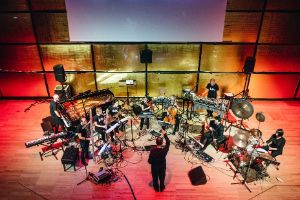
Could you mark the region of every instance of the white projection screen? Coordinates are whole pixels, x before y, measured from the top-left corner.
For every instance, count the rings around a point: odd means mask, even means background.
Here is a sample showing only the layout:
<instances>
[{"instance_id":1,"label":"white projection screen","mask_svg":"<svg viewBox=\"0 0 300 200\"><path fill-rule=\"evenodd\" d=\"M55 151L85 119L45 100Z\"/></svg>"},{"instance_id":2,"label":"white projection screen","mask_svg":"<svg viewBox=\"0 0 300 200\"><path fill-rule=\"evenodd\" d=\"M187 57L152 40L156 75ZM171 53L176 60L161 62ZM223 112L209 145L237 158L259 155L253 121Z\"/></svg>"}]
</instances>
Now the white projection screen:
<instances>
[{"instance_id":1,"label":"white projection screen","mask_svg":"<svg viewBox=\"0 0 300 200\"><path fill-rule=\"evenodd\" d=\"M226 5L227 0L66 0L67 13L70 41L95 42L221 42L223 39L223 34Z\"/></svg>"}]
</instances>

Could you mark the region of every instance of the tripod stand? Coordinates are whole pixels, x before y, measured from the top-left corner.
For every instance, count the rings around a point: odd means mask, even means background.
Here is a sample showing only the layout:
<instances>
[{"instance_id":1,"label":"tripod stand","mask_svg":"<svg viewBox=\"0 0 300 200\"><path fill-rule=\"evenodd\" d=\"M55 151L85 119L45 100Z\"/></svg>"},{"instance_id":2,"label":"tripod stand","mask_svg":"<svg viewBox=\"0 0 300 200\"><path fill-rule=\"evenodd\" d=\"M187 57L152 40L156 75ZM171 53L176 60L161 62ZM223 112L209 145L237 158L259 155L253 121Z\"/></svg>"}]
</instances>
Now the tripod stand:
<instances>
[{"instance_id":1,"label":"tripod stand","mask_svg":"<svg viewBox=\"0 0 300 200\"><path fill-rule=\"evenodd\" d=\"M87 181L89 181L89 178L86 165L84 165L85 169L86 175L85 179L84 179L78 183L76 184L79 185Z\"/></svg>"}]
</instances>

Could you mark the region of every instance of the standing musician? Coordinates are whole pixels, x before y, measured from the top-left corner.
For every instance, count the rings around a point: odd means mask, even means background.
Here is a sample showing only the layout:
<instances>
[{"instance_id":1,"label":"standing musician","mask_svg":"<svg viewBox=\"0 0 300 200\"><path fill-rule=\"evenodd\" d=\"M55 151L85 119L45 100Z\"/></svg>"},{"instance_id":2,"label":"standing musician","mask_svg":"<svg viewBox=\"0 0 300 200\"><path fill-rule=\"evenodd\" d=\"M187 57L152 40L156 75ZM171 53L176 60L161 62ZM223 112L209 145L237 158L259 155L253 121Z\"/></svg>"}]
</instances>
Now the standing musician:
<instances>
[{"instance_id":1,"label":"standing musician","mask_svg":"<svg viewBox=\"0 0 300 200\"><path fill-rule=\"evenodd\" d=\"M114 104L109 106L106 111L106 115L105 124L107 128L108 128L117 123L119 119L119 113L120 107L117 100L116 102L115 100ZM113 131L110 132L111 141L113 142L115 141L114 137L114 133L119 131L117 130Z\"/></svg>"},{"instance_id":2,"label":"standing musician","mask_svg":"<svg viewBox=\"0 0 300 200\"><path fill-rule=\"evenodd\" d=\"M271 156L275 158L276 156L281 155L283 151L283 147L285 146L286 141L284 137L283 136L284 132L283 129L277 129L275 134L274 134L267 140L265 144L262 148L268 151L271 151Z\"/></svg>"},{"instance_id":3,"label":"standing musician","mask_svg":"<svg viewBox=\"0 0 300 200\"><path fill-rule=\"evenodd\" d=\"M90 140L91 140L90 134L89 123L87 123L87 119L84 117L82 117L81 120L80 125L77 127L76 132L80 140L80 145L82 150L81 155L81 161L83 165L87 165L86 161L85 163L85 158L89 159L89 155L88 153Z\"/></svg>"},{"instance_id":4,"label":"standing musician","mask_svg":"<svg viewBox=\"0 0 300 200\"><path fill-rule=\"evenodd\" d=\"M103 114L102 109L101 107L97 107L96 110L96 114L93 118L94 123L92 124L95 126L95 130L99 136L100 134L101 136L102 141L106 143L106 136L105 138L106 134L105 133L106 129L105 120L105 116Z\"/></svg>"},{"instance_id":5,"label":"standing musician","mask_svg":"<svg viewBox=\"0 0 300 200\"><path fill-rule=\"evenodd\" d=\"M163 137L165 138L166 142L166 143L165 147L162 146L163 142L163 138L159 137L156 138L156 147L152 148L148 159L148 163L151 164L151 170L153 181L153 186L156 192L160 191L161 193L165 188L165 184L164 184L166 169L166 157L169 150L170 142L165 130L162 130ZM160 182L160 185L158 184L158 178Z\"/></svg>"},{"instance_id":6,"label":"standing musician","mask_svg":"<svg viewBox=\"0 0 300 200\"><path fill-rule=\"evenodd\" d=\"M58 129L60 125L61 127L64 132L66 131L64 123L62 119L62 117L58 110L59 99L59 95L55 94L54 93L53 99L50 103L50 111L51 117L53 120L55 124L55 128L54 133L56 134L58 133Z\"/></svg>"},{"instance_id":7,"label":"standing musician","mask_svg":"<svg viewBox=\"0 0 300 200\"><path fill-rule=\"evenodd\" d=\"M207 84L205 92L202 93L202 97L203 96L207 94L208 99L209 98L216 99L218 95L217 92L218 94L219 87L217 83L216 84L215 79L210 79L210 83ZM209 117L213 117L212 113L214 112L210 110L207 110L207 116Z\"/></svg>"},{"instance_id":8,"label":"standing musician","mask_svg":"<svg viewBox=\"0 0 300 200\"><path fill-rule=\"evenodd\" d=\"M143 114L143 112L150 112L150 106L148 105L148 101L147 97L143 98L143 101L140 103L142 111L141 114ZM143 128L144 123L145 119L143 116L141 119L140 126L140 130L144 129ZM149 118L146 118L146 124L148 130L149 128L149 120L150 122Z\"/></svg>"},{"instance_id":9,"label":"standing musician","mask_svg":"<svg viewBox=\"0 0 300 200\"><path fill-rule=\"evenodd\" d=\"M226 138L224 135L224 127L222 123L221 122L221 118L219 117L215 120L211 120L209 124L209 130L203 134L200 140L200 143L203 145L201 149L203 151L206 149L209 144L213 143L217 145L218 147L218 145L223 143L226 142Z\"/></svg>"}]
</instances>

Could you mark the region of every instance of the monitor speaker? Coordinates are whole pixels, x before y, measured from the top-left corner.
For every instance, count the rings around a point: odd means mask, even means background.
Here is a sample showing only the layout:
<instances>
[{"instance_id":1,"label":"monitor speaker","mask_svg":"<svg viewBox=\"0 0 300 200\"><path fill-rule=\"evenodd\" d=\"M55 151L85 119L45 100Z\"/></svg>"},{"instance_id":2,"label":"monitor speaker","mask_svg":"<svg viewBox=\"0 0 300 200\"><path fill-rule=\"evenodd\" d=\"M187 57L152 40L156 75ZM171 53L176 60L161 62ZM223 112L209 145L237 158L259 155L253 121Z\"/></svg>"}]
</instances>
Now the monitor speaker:
<instances>
[{"instance_id":1,"label":"monitor speaker","mask_svg":"<svg viewBox=\"0 0 300 200\"><path fill-rule=\"evenodd\" d=\"M207 181L206 176L201 166L199 166L189 171L188 174L190 180L192 185L203 185L207 183Z\"/></svg>"},{"instance_id":2,"label":"monitor speaker","mask_svg":"<svg viewBox=\"0 0 300 200\"><path fill-rule=\"evenodd\" d=\"M143 63L152 63L152 51L148 49L144 50L143 49L140 53L140 62Z\"/></svg>"},{"instance_id":3,"label":"monitor speaker","mask_svg":"<svg viewBox=\"0 0 300 200\"><path fill-rule=\"evenodd\" d=\"M247 57L244 64L244 72L246 73L250 73L254 71L254 67L255 65L256 59L252 57Z\"/></svg>"},{"instance_id":4,"label":"monitor speaker","mask_svg":"<svg viewBox=\"0 0 300 200\"><path fill-rule=\"evenodd\" d=\"M65 82L66 80L66 78L64 68L62 64L58 64L53 67L53 68L55 76L56 81L61 82Z\"/></svg>"}]
</instances>

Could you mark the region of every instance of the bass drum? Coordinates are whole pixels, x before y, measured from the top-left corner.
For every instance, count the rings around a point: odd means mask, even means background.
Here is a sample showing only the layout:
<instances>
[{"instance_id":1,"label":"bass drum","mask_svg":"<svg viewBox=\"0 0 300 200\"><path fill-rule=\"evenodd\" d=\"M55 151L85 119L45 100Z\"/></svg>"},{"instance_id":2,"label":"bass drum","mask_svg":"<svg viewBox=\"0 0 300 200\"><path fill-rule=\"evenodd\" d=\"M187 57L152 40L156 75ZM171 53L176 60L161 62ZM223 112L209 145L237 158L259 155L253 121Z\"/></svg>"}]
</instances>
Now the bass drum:
<instances>
[{"instance_id":1,"label":"bass drum","mask_svg":"<svg viewBox=\"0 0 300 200\"><path fill-rule=\"evenodd\" d=\"M140 105L136 104L135 103L132 107L133 111L136 116L140 115L142 113L142 109Z\"/></svg>"}]
</instances>

